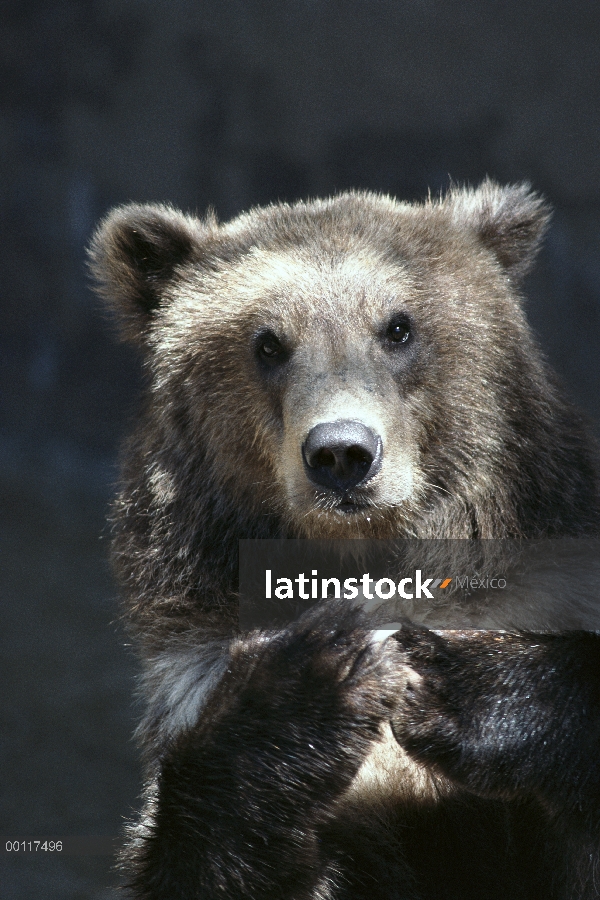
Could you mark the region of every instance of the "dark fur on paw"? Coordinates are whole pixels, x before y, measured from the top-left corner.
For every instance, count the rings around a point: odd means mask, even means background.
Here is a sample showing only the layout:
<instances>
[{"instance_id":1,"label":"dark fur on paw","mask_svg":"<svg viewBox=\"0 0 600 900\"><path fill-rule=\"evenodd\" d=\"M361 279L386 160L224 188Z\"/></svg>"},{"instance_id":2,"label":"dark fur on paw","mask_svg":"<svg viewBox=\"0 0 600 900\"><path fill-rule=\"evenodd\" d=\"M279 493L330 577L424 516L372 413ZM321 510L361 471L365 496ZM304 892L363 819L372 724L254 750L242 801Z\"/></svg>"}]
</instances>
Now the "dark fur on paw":
<instances>
[{"instance_id":1,"label":"dark fur on paw","mask_svg":"<svg viewBox=\"0 0 600 900\"><path fill-rule=\"evenodd\" d=\"M282 715L297 723L305 721L312 732L330 731L332 727L349 728L358 739L368 738L377 732L380 723L390 717L400 698L405 678L397 645L390 641L379 644L373 641L372 628L365 614L345 602L320 603L283 631L269 637L259 633L245 640L234 650L231 674L247 667L246 684L238 701L241 705L252 704L254 715L258 714L257 706L264 706L264 712L272 722Z\"/></svg>"},{"instance_id":2,"label":"dark fur on paw","mask_svg":"<svg viewBox=\"0 0 600 900\"><path fill-rule=\"evenodd\" d=\"M394 641L375 643L365 614L345 603L329 602L313 609L286 629L273 634L258 632L240 640L233 648L229 668L207 704L201 721L168 752L165 766L184 757L193 769L217 747L220 766L243 773L244 781L252 782L258 792L272 782L277 771L284 791L297 794L297 802L308 809L312 803L325 805L348 786L373 742L378 739L382 723L390 720L403 692L405 674L399 649Z\"/></svg>"},{"instance_id":3,"label":"dark fur on paw","mask_svg":"<svg viewBox=\"0 0 600 900\"><path fill-rule=\"evenodd\" d=\"M544 795L550 805L558 803L568 807L576 799L579 789L574 773L590 769L581 761L586 752L592 756L599 745L600 722L597 713L600 703L594 689L598 676L598 636L576 633L537 635L489 631L459 631L440 634L407 625L395 635L409 671L404 700L392 718L392 728L397 740L412 756L480 795L505 799L518 795Z\"/></svg>"},{"instance_id":4,"label":"dark fur on paw","mask_svg":"<svg viewBox=\"0 0 600 900\"><path fill-rule=\"evenodd\" d=\"M410 672L403 702L392 720L393 731L400 744L419 761L432 765L447 776L478 793L490 796L510 796L520 787L515 757L520 758L527 743L528 730L536 710L520 696L518 673L530 648L524 639L514 634L494 632L456 631L442 635L407 625L395 636Z\"/></svg>"}]
</instances>

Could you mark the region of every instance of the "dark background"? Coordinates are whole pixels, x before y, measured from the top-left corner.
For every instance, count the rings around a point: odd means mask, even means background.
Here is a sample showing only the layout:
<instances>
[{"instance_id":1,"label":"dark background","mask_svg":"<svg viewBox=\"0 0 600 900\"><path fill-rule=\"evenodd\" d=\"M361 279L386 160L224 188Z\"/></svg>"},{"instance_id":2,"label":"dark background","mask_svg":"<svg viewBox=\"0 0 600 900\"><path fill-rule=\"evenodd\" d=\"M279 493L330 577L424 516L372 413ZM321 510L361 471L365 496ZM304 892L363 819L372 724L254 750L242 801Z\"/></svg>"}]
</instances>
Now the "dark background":
<instances>
[{"instance_id":1,"label":"dark background","mask_svg":"<svg viewBox=\"0 0 600 900\"><path fill-rule=\"evenodd\" d=\"M112 328L87 287L83 249L97 220L115 203L164 200L201 213L210 203L224 219L253 204L363 187L417 199L446 185L449 177L475 183L487 174L503 182L528 179L551 200L557 212L538 267L528 284L530 317L550 358L573 396L597 422L600 418L600 6L580 0L241 0L16 0L0 6L0 164L3 176L0 221L0 486L1 664L0 835L116 835L139 790L138 755L130 737L137 714L132 701L135 658L127 649L106 558L106 511L115 478L116 451L140 392L139 360L115 341ZM0 854L0 895L4 900L113 898L110 857L24 858Z\"/></svg>"}]
</instances>

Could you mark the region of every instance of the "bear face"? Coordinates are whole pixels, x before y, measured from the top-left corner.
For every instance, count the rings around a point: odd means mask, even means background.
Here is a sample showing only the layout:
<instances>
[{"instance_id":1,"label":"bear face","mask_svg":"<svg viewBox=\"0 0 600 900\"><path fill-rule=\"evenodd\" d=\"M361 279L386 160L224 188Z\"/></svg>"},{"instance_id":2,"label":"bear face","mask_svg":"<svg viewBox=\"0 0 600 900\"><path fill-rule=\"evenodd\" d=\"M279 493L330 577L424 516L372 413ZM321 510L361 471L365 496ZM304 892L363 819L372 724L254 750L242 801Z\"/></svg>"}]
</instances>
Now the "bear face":
<instances>
[{"instance_id":1,"label":"bear face","mask_svg":"<svg viewBox=\"0 0 600 900\"><path fill-rule=\"evenodd\" d=\"M548 208L525 186L501 188L488 181L476 190L453 190L443 199L414 206L371 194L351 193L327 200L257 209L221 226L210 216L204 222L161 206L128 206L111 213L94 238L90 256L100 292L117 314L124 337L142 347L150 381L146 409L126 454L122 495L117 502L115 556L118 575L128 586L132 615L149 610L148 629L156 627L156 604L168 618L231 606L237 585L237 541L241 538L285 537L352 538L479 538L583 533L597 523L595 472L583 426L554 385L525 320L519 289L549 219Z\"/></svg>"},{"instance_id":2,"label":"bear face","mask_svg":"<svg viewBox=\"0 0 600 900\"><path fill-rule=\"evenodd\" d=\"M540 502L556 503L556 484L573 466L556 473L556 454L569 452L558 432L568 429L576 446L580 427L560 404L525 320L518 289L549 218L543 202L524 187L501 189L488 182L476 191L452 191L445 200L414 207L370 194L349 194L327 201L257 210L223 226L191 219L166 208L129 206L112 214L96 237L92 253L94 271L121 319L124 335L144 345L152 378L151 398L172 441L202 449L203 480L215 483L255 517L271 516L277 533L303 537L390 537L395 536L496 537L535 530L536 510L529 509L531 522L523 522L523 481ZM177 490L168 465L153 477L165 497ZM544 488L536 485L543 470Z\"/></svg>"}]
</instances>

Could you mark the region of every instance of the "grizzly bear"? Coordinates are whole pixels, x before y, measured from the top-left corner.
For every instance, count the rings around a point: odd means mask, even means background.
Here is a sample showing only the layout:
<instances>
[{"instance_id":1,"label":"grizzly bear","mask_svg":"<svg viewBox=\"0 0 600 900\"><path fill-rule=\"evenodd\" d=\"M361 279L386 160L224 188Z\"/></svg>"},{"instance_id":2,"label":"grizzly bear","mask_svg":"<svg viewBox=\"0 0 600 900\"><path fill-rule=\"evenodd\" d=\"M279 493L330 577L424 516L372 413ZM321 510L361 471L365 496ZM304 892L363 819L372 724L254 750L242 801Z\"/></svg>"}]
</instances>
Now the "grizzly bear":
<instances>
[{"instance_id":1,"label":"grizzly bear","mask_svg":"<svg viewBox=\"0 0 600 900\"><path fill-rule=\"evenodd\" d=\"M114 560L144 668L142 686L148 706L140 730L148 774L143 811L130 830L124 857L130 892L138 900L233 898L309 900L526 900L600 897L600 636L595 595L584 610L568 594L559 594L544 615L544 633L532 633L531 601L502 610L467 608L464 631L435 632L408 621L394 636L376 641L364 613L340 600L326 601L283 628L242 634L237 626L239 539L318 538L536 539L599 534L600 508L595 455L580 417L563 398L525 320L520 288L548 223L549 207L525 185L502 188L488 180L477 189L452 188L445 197L411 205L371 193L348 193L325 200L255 209L225 224L181 214L169 206L132 204L111 212L94 237L90 259L99 290L119 319L122 335L142 349L147 377L145 408L124 453L122 487L114 508Z\"/></svg>"}]
</instances>

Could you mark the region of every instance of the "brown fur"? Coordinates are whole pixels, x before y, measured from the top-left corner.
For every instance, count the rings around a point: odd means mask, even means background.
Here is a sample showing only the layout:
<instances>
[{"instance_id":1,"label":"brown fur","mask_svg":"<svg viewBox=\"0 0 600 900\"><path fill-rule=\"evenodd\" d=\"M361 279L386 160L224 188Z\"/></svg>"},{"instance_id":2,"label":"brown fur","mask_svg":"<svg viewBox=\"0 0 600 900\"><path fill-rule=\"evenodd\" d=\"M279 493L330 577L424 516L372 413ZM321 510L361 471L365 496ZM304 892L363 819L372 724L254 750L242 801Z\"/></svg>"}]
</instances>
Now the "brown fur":
<instances>
[{"instance_id":1,"label":"brown fur","mask_svg":"<svg viewBox=\"0 0 600 900\"><path fill-rule=\"evenodd\" d=\"M169 207L133 205L114 211L99 228L90 251L100 292L120 319L122 336L143 348L148 384L145 410L124 452L123 486L115 505L115 562L145 663L146 714L140 730L149 772L144 811L131 833L127 854L130 884L138 900L204 897L380 898L591 897L597 857L586 850L597 819L594 735L582 740L594 691L595 636L554 643L520 638L500 647L480 635L462 643L406 631L378 646L357 612L335 606L277 632L230 638L237 625L237 543L240 538L326 537L502 538L596 534L600 519L593 453L579 417L561 397L525 320L519 289L549 219L546 205L525 186L501 188L488 181L475 191L454 189L443 199L412 206L373 194L350 193L324 201L254 210L225 225L184 216ZM316 425L340 420L359 421L381 438L382 462L374 476L338 495L308 479L301 448ZM545 615L551 626L564 628L569 604L553 587ZM530 803L530 794L560 809L569 841L541 806ZM410 335L404 344L390 342L390 323L401 317ZM260 357L266 334L279 347L276 366ZM567 722L569 745L556 756L552 734ZM571 841L573 849L551 871L544 861ZM518 598L522 618L537 600ZM571 892L575 869L583 887Z\"/></svg>"},{"instance_id":2,"label":"brown fur","mask_svg":"<svg viewBox=\"0 0 600 900\"><path fill-rule=\"evenodd\" d=\"M167 207L134 205L114 211L99 229L92 246L92 266L101 292L118 313L124 337L143 345L149 386L145 412L125 454L123 488L115 509L117 570L142 639L155 646L182 629L231 626L235 613L237 539L244 537L491 537L574 534L589 531L598 521L595 475L582 423L558 392L524 317L519 287L548 221L548 207L524 186L501 188L488 181L476 190L452 190L446 198L412 206L371 194L350 193L324 201L254 210L225 225L185 217ZM361 418L383 436L384 462L380 474L354 495L364 508L351 516L336 511L330 498L307 483L299 449L312 424L324 418ZM258 369L252 337L266 327L282 338L292 354L283 371L271 377ZM381 347L380 332L397 311L410 316L417 337L402 359Z\"/></svg>"}]
</instances>

